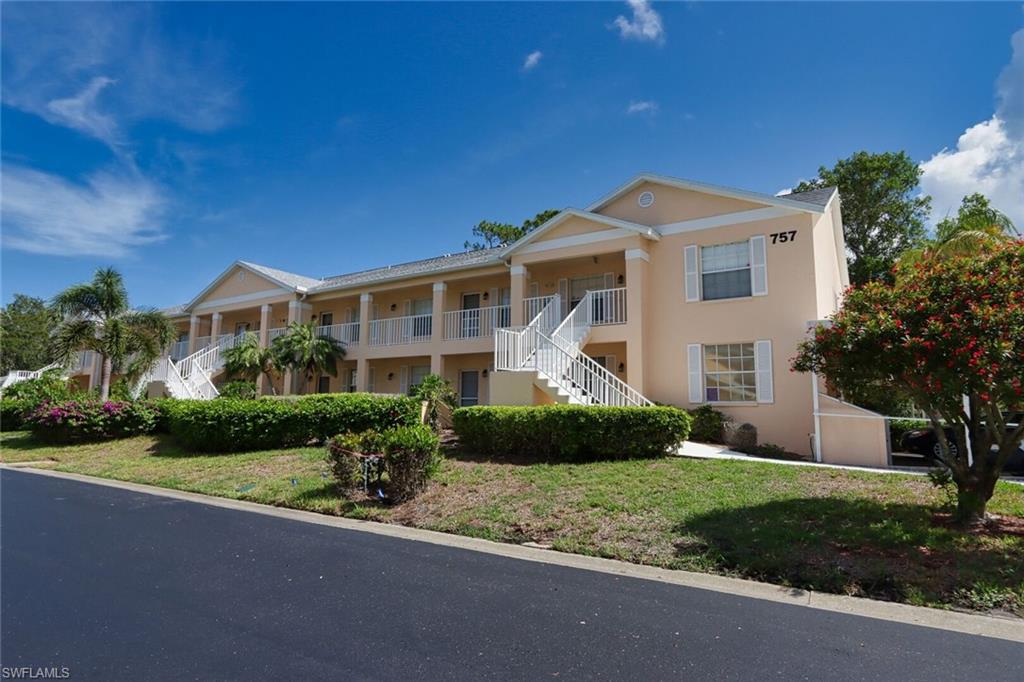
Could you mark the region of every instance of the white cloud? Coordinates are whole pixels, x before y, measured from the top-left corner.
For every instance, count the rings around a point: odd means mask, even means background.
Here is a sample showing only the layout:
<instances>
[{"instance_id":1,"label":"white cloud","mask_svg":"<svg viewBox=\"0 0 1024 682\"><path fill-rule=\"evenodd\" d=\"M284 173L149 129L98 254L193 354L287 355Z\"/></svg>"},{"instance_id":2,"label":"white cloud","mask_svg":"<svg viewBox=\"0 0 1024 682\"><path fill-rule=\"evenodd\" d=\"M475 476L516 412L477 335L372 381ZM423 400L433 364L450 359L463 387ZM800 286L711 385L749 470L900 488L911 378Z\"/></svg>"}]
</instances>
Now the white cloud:
<instances>
[{"instance_id":1,"label":"white cloud","mask_svg":"<svg viewBox=\"0 0 1024 682\"><path fill-rule=\"evenodd\" d=\"M538 66L544 54L540 50L536 50L527 55L523 64L522 68L524 71L528 71Z\"/></svg>"},{"instance_id":2,"label":"white cloud","mask_svg":"<svg viewBox=\"0 0 1024 682\"><path fill-rule=\"evenodd\" d=\"M642 41L652 41L660 44L664 42L664 32L661 17L651 6L649 0L626 0L632 10L632 20L621 15L617 17L611 26L618 29L623 39L634 39Z\"/></svg>"},{"instance_id":3,"label":"white cloud","mask_svg":"<svg viewBox=\"0 0 1024 682\"><path fill-rule=\"evenodd\" d=\"M4 248L49 255L122 257L128 255L137 247L161 241L166 238L160 227L160 217L164 203L159 188L137 175L99 172L89 176L84 184L74 183L58 176L16 165L5 164L3 168L3 192L0 198L0 213L4 226L2 241Z\"/></svg>"},{"instance_id":4,"label":"white cloud","mask_svg":"<svg viewBox=\"0 0 1024 682\"><path fill-rule=\"evenodd\" d=\"M997 104L995 114L989 119L968 127L959 138L955 149L943 149L921 164L922 173L921 184L923 192L932 196L932 221L936 222L956 210L964 196L976 192L982 193L1017 225L1024 225L1024 29L1018 31L1012 36L1013 54L1011 61L1003 70L997 82Z\"/></svg>"},{"instance_id":5,"label":"white cloud","mask_svg":"<svg viewBox=\"0 0 1024 682\"><path fill-rule=\"evenodd\" d=\"M111 79L98 75L76 96L63 99L54 99L46 104L47 118L52 122L72 128L112 145L117 144L118 126L114 118L99 111L97 104L97 99L102 89L115 82Z\"/></svg>"},{"instance_id":6,"label":"white cloud","mask_svg":"<svg viewBox=\"0 0 1024 682\"><path fill-rule=\"evenodd\" d=\"M643 100L639 101L631 101L626 112L628 114L648 114L652 115L657 113L659 109L657 102L650 100Z\"/></svg>"}]
</instances>

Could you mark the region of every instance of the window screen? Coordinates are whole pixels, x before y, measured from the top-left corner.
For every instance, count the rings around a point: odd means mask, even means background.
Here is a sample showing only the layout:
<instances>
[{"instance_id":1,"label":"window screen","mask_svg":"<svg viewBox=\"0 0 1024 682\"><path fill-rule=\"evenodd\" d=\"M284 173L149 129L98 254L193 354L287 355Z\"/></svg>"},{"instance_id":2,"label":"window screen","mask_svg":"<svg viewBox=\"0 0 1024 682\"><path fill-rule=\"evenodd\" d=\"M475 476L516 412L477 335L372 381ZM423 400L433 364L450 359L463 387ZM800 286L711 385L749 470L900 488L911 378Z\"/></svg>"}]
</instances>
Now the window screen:
<instances>
[{"instance_id":1,"label":"window screen","mask_svg":"<svg viewBox=\"0 0 1024 682\"><path fill-rule=\"evenodd\" d=\"M703 300L712 300L751 296L750 255L749 242L745 241L719 245L701 247L701 269Z\"/></svg>"}]
</instances>

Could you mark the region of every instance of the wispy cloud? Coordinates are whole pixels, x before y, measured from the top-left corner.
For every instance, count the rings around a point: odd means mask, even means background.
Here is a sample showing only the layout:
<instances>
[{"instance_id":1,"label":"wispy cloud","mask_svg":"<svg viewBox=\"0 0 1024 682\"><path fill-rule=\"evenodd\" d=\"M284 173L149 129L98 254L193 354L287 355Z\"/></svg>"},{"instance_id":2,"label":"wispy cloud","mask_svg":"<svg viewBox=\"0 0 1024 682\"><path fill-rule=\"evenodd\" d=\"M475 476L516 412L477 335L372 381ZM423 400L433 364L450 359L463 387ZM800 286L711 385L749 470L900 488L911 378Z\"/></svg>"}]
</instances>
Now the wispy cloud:
<instances>
[{"instance_id":1,"label":"wispy cloud","mask_svg":"<svg viewBox=\"0 0 1024 682\"><path fill-rule=\"evenodd\" d=\"M540 50L536 50L527 55L524 61L522 68L525 72L531 70L538 66L544 54Z\"/></svg>"},{"instance_id":2,"label":"wispy cloud","mask_svg":"<svg viewBox=\"0 0 1024 682\"><path fill-rule=\"evenodd\" d=\"M123 257L137 247L158 242L166 238L159 224L164 202L159 188L139 176L103 171L89 176L84 184L75 183L61 177L17 165L3 164L3 193L0 199L0 213L4 226L2 238L4 247L33 253L66 256L92 256Z\"/></svg>"},{"instance_id":3,"label":"wispy cloud","mask_svg":"<svg viewBox=\"0 0 1024 682\"><path fill-rule=\"evenodd\" d=\"M955 212L962 198L971 193L980 192L989 198L994 206L1003 212L1018 225L1024 224L1024 28L1012 35L1013 56L997 80L997 107L992 117L969 127L959 137L955 149L943 149L921 164L922 173L921 184L923 191L932 196L933 222Z\"/></svg>"},{"instance_id":4,"label":"wispy cloud","mask_svg":"<svg viewBox=\"0 0 1024 682\"><path fill-rule=\"evenodd\" d=\"M656 101L650 100L643 100L639 101L631 101L625 112L630 115L637 114L643 114L654 115L659 111L659 107Z\"/></svg>"},{"instance_id":5,"label":"wispy cloud","mask_svg":"<svg viewBox=\"0 0 1024 682\"><path fill-rule=\"evenodd\" d=\"M4 104L38 115L55 124L68 126L108 143L116 129L144 119L165 119L192 131L207 132L220 129L231 121L237 108L239 85L226 69L227 47L211 40L167 40L156 23L154 8L137 5L68 4L58 7L28 4L4 6L4 74L2 96Z\"/></svg>"},{"instance_id":6,"label":"wispy cloud","mask_svg":"<svg viewBox=\"0 0 1024 682\"><path fill-rule=\"evenodd\" d=\"M51 122L77 130L112 145L116 145L118 138L118 124L112 116L101 113L98 108L97 101L100 92L115 81L103 76L97 76L77 95L62 99L54 99L46 104L47 117Z\"/></svg>"},{"instance_id":7,"label":"wispy cloud","mask_svg":"<svg viewBox=\"0 0 1024 682\"><path fill-rule=\"evenodd\" d=\"M652 8L649 0L626 0L632 10L632 19L620 15L613 21L611 27L617 29L623 39L633 39L643 41L650 41L660 44L664 43L665 35L661 17L659 13Z\"/></svg>"}]
</instances>

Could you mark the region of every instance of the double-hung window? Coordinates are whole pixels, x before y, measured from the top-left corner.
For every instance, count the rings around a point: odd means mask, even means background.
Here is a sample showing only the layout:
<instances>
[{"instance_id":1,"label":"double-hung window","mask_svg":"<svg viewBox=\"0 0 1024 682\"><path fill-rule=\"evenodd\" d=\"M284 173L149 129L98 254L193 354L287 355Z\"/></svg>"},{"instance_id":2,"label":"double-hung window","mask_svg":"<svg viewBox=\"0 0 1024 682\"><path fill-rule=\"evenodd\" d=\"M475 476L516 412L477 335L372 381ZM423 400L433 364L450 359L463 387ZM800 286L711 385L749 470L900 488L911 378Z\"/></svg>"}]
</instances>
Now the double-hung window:
<instances>
[{"instance_id":1,"label":"double-hung window","mask_svg":"<svg viewBox=\"0 0 1024 682\"><path fill-rule=\"evenodd\" d=\"M754 343L704 345L703 362L705 397L706 402L741 402L754 401L756 397L756 373L754 347Z\"/></svg>"},{"instance_id":2,"label":"double-hung window","mask_svg":"<svg viewBox=\"0 0 1024 682\"><path fill-rule=\"evenodd\" d=\"M701 287L703 300L714 300L752 296L750 246L748 241L725 244L701 247Z\"/></svg>"}]
</instances>

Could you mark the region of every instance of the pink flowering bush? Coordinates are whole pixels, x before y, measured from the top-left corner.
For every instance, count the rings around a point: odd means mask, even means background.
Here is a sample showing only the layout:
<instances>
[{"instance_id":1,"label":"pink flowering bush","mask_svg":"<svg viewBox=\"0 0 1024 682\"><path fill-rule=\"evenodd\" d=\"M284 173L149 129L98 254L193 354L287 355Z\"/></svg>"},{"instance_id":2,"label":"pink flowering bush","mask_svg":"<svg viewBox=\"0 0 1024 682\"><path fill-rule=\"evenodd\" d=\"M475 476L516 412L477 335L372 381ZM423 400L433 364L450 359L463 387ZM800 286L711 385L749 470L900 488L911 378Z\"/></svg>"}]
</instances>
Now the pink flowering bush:
<instances>
[{"instance_id":1,"label":"pink flowering bush","mask_svg":"<svg viewBox=\"0 0 1024 682\"><path fill-rule=\"evenodd\" d=\"M928 259L904 267L895 284L873 283L847 291L842 309L831 319L831 325L817 328L814 338L803 343L792 365L796 371L816 371L843 392L862 395L875 391L893 392L912 401L927 414L935 428L945 464L958 488L957 519L968 524L982 520L1004 464L1024 439L1024 426L1007 423L1004 416L1024 409L1024 241L1014 241L973 254L941 259ZM954 455L939 424L956 426L958 451ZM965 439L969 439L976 457L968 458ZM971 410L963 409L965 395Z\"/></svg>"},{"instance_id":2,"label":"pink flowering bush","mask_svg":"<svg viewBox=\"0 0 1024 682\"><path fill-rule=\"evenodd\" d=\"M160 412L155 405L144 401L123 401L83 399L62 401L44 401L25 416L25 423L40 440L55 443L63 443L120 438L150 433L156 428Z\"/></svg>"}]
</instances>

